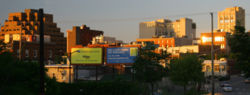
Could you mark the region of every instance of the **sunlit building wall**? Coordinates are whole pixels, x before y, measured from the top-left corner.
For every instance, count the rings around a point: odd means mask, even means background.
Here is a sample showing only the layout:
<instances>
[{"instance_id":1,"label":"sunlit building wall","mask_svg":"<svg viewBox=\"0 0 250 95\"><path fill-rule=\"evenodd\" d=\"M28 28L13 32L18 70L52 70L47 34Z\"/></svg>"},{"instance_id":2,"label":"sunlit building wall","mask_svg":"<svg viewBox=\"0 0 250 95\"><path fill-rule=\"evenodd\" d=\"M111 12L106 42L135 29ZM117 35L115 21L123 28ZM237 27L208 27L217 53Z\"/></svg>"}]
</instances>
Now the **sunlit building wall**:
<instances>
[{"instance_id":1,"label":"sunlit building wall","mask_svg":"<svg viewBox=\"0 0 250 95\"><path fill-rule=\"evenodd\" d=\"M173 37L174 35L174 34L171 22L170 20L163 19L159 19L155 21L145 22L141 22L139 28L139 38L149 38L162 36L169 37Z\"/></svg>"},{"instance_id":2,"label":"sunlit building wall","mask_svg":"<svg viewBox=\"0 0 250 95\"><path fill-rule=\"evenodd\" d=\"M196 37L196 24L191 20L193 19L186 18L182 18L178 20L177 20L174 22L172 22L174 31L176 36L176 37L181 38L181 37L194 38Z\"/></svg>"},{"instance_id":3,"label":"sunlit building wall","mask_svg":"<svg viewBox=\"0 0 250 95\"><path fill-rule=\"evenodd\" d=\"M73 82L74 78L74 72L73 67L72 65L64 64L55 64L53 65L45 65L45 67L47 70L46 74L51 78L55 78L57 80L55 81L69 83Z\"/></svg>"},{"instance_id":4,"label":"sunlit building wall","mask_svg":"<svg viewBox=\"0 0 250 95\"><path fill-rule=\"evenodd\" d=\"M9 13L8 19L6 20L1 28L0 36L0 40L2 40L9 45L11 50L12 48L14 53L17 57L19 54L19 42L21 39L22 43L22 52L21 56L22 60L38 61L39 57L39 45L40 47L39 40L40 40L39 35L40 31L39 30L39 26L40 26L38 18L38 10L36 9L25 9L24 12L19 12ZM53 20L53 15L51 14L44 13L43 22L44 20L44 38L45 48L44 52L45 56L45 62L52 61L58 56L63 56L66 51L66 39L63 32L61 32L60 28L58 28L56 23Z\"/></svg>"},{"instance_id":5,"label":"sunlit building wall","mask_svg":"<svg viewBox=\"0 0 250 95\"><path fill-rule=\"evenodd\" d=\"M229 47L227 43L226 36L228 33L226 32L215 32L214 35L214 39L213 37L214 41L214 45L219 45L222 51L223 50L228 51L229 49ZM203 45L211 45L212 40L212 36L210 32L208 33L201 33L200 40L201 40L200 44Z\"/></svg>"},{"instance_id":6,"label":"sunlit building wall","mask_svg":"<svg viewBox=\"0 0 250 95\"><path fill-rule=\"evenodd\" d=\"M222 32L228 32L232 33L235 29L236 24L237 25L240 26L245 27L245 10L243 8L239 7L233 7L229 8L226 8L225 10L218 12L218 29Z\"/></svg>"}]
</instances>

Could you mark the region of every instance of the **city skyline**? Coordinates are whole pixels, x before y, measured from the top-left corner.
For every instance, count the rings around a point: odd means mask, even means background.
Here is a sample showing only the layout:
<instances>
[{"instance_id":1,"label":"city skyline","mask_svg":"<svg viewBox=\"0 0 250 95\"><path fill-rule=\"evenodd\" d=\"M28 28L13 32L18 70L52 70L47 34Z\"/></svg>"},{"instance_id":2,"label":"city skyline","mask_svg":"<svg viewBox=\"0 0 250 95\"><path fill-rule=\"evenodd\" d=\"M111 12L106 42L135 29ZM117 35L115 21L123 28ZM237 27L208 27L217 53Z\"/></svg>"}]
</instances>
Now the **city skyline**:
<instances>
[{"instance_id":1,"label":"city skyline","mask_svg":"<svg viewBox=\"0 0 250 95\"><path fill-rule=\"evenodd\" d=\"M210 17L209 12L216 12L224 10L226 8L236 6L241 6L246 12L246 30L249 30L249 23L248 15L250 7L247 5L250 1L244 0L240 1L232 0L211 0L207 1L189 0L188 1L182 0L173 1L167 0L166 1L160 0L155 1L145 0L140 0L136 1L128 0L124 1L120 0L105 0L107 1L91 0L77 1L55 0L51 1L47 0L38 1L26 0L18 1L20 0L14 0L10 1L6 1L0 4L0 12L1 10L0 19L1 24L3 24L4 20L8 19L8 13L19 12L25 9L31 8L36 9L40 8L44 8L45 12L48 13L53 14L55 21L61 29L61 31L65 33L66 37L66 31L73 28L71 26L78 26L84 24L91 27L91 28L104 31L104 35L109 36L115 37L119 40L122 40L126 42L135 41L139 36L139 23L141 22L150 21L161 18L169 19L174 20L184 17L191 18L197 25L196 35L197 39L200 35L200 33L206 32L210 32ZM214 24L216 30L217 28L217 12L214 18ZM181 7L175 7L178 3ZM13 5L11 6L5 6L7 5ZM69 8L66 6L72 6ZM158 7L152 7L156 5Z\"/></svg>"}]
</instances>

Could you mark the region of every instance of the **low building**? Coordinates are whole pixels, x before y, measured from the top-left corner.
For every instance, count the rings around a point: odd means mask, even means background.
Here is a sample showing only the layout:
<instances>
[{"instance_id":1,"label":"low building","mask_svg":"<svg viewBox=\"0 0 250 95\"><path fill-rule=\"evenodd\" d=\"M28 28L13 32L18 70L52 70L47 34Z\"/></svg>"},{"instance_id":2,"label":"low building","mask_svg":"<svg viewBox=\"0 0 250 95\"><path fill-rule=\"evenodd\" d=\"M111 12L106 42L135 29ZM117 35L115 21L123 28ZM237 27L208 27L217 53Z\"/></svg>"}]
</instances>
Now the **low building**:
<instances>
[{"instance_id":1,"label":"low building","mask_svg":"<svg viewBox=\"0 0 250 95\"><path fill-rule=\"evenodd\" d=\"M182 54L191 53L199 55L210 55L211 53L211 46L207 45L185 45L183 46L171 47L167 48L167 52L171 54L172 56L177 57L181 56ZM220 47L218 46L214 46L214 49L220 49ZM220 52L216 52L214 53L218 53Z\"/></svg>"},{"instance_id":2,"label":"low building","mask_svg":"<svg viewBox=\"0 0 250 95\"><path fill-rule=\"evenodd\" d=\"M229 68L227 64L227 60L223 59L219 59L221 60L214 60L214 75L218 77L222 76L223 77L228 75L228 70ZM206 77L211 76L212 74L212 69L211 60L204 60L203 64L202 62L203 67L202 70L204 73Z\"/></svg>"},{"instance_id":3,"label":"low building","mask_svg":"<svg viewBox=\"0 0 250 95\"><path fill-rule=\"evenodd\" d=\"M229 52L229 48L226 37L228 34L227 32L215 32L213 33L214 35L214 39L213 37L214 43L214 45L219 45L222 51L226 52L225 53ZM200 39L201 41L201 43L199 44L204 45L211 45L212 40L211 36L212 36L210 32L208 33L201 33Z\"/></svg>"},{"instance_id":4,"label":"low building","mask_svg":"<svg viewBox=\"0 0 250 95\"><path fill-rule=\"evenodd\" d=\"M54 78L59 82L72 83L74 80L74 70L72 65L64 64L55 64L53 65L45 65L45 67L47 70L46 74L47 72L47 74L50 78Z\"/></svg>"}]
</instances>

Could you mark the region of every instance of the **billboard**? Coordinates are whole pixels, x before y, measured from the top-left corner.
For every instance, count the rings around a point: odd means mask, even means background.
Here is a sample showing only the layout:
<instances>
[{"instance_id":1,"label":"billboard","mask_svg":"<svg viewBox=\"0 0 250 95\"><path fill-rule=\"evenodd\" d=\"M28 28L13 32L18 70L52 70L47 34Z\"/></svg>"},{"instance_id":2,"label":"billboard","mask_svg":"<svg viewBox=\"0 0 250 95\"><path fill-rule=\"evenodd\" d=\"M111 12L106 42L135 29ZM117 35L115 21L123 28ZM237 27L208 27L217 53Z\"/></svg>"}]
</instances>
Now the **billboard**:
<instances>
[{"instance_id":1,"label":"billboard","mask_svg":"<svg viewBox=\"0 0 250 95\"><path fill-rule=\"evenodd\" d=\"M102 48L72 48L71 51L71 64L84 64L82 65L87 64L94 65L98 64L102 64Z\"/></svg>"},{"instance_id":2,"label":"billboard","mask_svg":"<svg viewBox=\"0 0 250 95\"><path fill-rule=\"evenodd\" d=\"M107 64L112 64L127 63L134 63L134 58L137 56L138 52L138 48L136 47L116 47L114 48L107 48Z\"/></svg>"}]
</instances>

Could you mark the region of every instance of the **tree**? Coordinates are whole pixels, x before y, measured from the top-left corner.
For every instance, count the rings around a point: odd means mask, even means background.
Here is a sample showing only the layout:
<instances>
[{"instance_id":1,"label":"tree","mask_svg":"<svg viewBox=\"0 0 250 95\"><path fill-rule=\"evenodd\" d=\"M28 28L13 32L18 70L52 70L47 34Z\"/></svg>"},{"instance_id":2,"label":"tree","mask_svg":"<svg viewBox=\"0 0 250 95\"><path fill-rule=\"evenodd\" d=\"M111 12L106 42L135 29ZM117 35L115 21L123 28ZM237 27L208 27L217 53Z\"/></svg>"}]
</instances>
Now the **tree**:
<instances>
[{"instance_id":1,"label":"tree","mask_svg":"<svg viewBox=\"0 0 250 95\"><path fill-rule=\"evenodd\" d=\"M186 91L186 87L190 84L188 83L193 83L193 85L196 85L204 79L204 73L202 71L202 62L197 56L193 55L186 55L179 58L180 59L175 59L171 60L169 73L170 75L170 80L174 82L172 83L176 83L175 84L183 86L184 90L184 94Z\"/></svg>"},{"instance_id":2,"label":"tree","mask_svg":"<svg viewBox=\"0 0 250 95\"><path fill-rule=\"evenodd\" d=\"M245 32L245 28L240 26L235 26L235 30L233 34L228 36L227 36L229 47L230 45L231 55L232 53L232 58L236 60L238 69L243 71L244 72L246 77L250 77L250 53L249 55L250 50L249 45L250 47L250 36Z\"/></svg>"},{"instance_id":3,"label":"tree","mask_svg":"<svg viewBox=\"0 0 250 95\"><path fill-rule=\"evenodd\" d=\"M38 63L24 62L19 60L15 58L11 52L6 51L6 48L3 48L1 47L0 59L1 60L0 63L1 68L0 71L0 95L35 95L39 94L40 72L39 65ZM47 76L45 77L46 87L46 95L58 95L59 90L57 86L58 84L55 79L51 79ZM4 46L6 45L4 43L0 43L0 46Z\"/></svg>"},{"instance_id":4,"label":"tree","mask_svg":"<svg viewBox=\"0 0 250 95\"><path fill-rule=\"evenodd\" d=\"M133 65L133 69L134 69L136 73L135 72L135 77L138 81L146 83L150 85L151 87L151 91L152 95L153 95L154 89L154 83L161 80L166 74L166 72L165 68L161 65L159 64L159 60L164 60L166 59L168 55L164 52L163 52L160 54L155 53L154 51L157 47L156 45L152 45L154 44L152 43L147 42L145 47L141 47L143 48L139 49L139 53L135 60L135 63Z\"/></svg>"}]
</instances>

